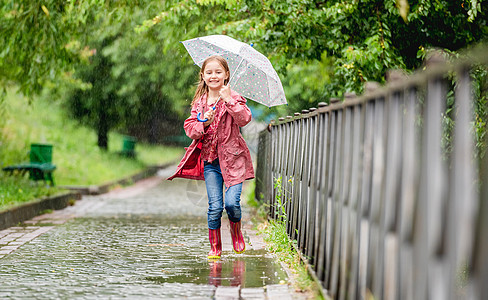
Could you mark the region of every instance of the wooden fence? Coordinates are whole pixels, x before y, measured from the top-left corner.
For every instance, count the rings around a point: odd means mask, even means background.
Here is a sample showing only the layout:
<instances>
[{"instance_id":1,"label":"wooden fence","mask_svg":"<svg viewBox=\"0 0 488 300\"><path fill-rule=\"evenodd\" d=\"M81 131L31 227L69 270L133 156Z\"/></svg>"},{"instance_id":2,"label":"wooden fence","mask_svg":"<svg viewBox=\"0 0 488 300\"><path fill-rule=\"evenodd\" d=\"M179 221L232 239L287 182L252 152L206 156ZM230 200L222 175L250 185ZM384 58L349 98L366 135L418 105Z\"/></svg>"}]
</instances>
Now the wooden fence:
<instances>
[{"instance_id":1,"label":"wooden fence","mask_svg":"<svg viewBox=\"0 0 488 300\"><path fill-rule=\"evenodd\" d=\"M471 73L476 64L470 62L459 62L454 65L439 64L359 97L348 97L344 100L321 105L271 123L269 128L260 133L256 178L256 198L270 204L269 217L284 219L289 235L307 258L313 273L330 296L335 299L485 299L488 295L488 179L482 179L480 174L488 174L488 158L479 164L473 133L473 96ZM446 129L447 113L454 118L454 125ZM276 197L279 192L286 215L282 214ZM482 54L477 62L486 66L486 55ZM273 187L277 179L281 179L277 188Z\"/></svg>"}]
</instances>

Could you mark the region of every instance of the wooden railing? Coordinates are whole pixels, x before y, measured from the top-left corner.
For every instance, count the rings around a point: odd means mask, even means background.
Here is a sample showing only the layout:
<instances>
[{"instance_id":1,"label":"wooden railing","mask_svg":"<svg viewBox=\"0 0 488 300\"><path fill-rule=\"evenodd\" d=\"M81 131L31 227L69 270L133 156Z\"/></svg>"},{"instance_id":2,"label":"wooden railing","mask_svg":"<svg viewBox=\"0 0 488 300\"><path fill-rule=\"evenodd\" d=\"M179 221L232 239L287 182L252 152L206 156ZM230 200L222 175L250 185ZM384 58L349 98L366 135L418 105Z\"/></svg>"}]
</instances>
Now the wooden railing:
<instances>
[{"instance_id":1,"label":"wooden railing","mask_svg":"<svg viewBox=\"0 0 488 300\"><path fill-rule=\"evenodd\" d=\"M336 299L477 299L488 298L488 180L479 174L488 174L488 153L480 164L473 136L474 104L470 73L476 62L435 65L422 72L404 78L359 97L351 96L342 101L323 103L316 109L305 110L272 123L260 135L256 177L256 198L270 204L269 216L283 220L291 239L296 240L299 248L307 259L313 274L330 296ZM451 132L442 125L446 118L446 101L450 96L455 101L450 114L456 122ZM285 215L276 202L276 194L280 193ZM480 54L476 63L486 65L486 54ZM452 136L452 141L446 146L446 136ZM452 85L454 94L448 93ZM277 179L281 183L274 187Z\"/></svg>"}]
</instances>

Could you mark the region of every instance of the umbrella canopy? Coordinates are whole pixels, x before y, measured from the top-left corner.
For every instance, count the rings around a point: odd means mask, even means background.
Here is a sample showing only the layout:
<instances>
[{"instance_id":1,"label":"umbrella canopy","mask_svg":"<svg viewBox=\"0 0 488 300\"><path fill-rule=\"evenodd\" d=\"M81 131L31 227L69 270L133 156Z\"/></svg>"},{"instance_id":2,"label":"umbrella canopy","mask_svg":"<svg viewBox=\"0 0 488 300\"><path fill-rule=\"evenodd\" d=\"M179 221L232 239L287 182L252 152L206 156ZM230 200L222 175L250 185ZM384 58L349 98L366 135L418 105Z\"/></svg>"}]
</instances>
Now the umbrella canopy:
<instances>
[{"instance_id":1,"label":"umbrella canopy","mask_svg":"<svg viewBox=\"0 0 488 300\"><path fill-rule=\"evenodd\" d=\"M243 96L269 107L287 103L284 91L280 80L276 72L267 58L262 54L249 45L224 35L209 35L211 36L200 37L188 40L182 42L188 52L196 64L201 67L205 59L213 55L219 55L226 59L229 65L231 76L229 84L232 88Z\"/></svg>"}]
</instances>

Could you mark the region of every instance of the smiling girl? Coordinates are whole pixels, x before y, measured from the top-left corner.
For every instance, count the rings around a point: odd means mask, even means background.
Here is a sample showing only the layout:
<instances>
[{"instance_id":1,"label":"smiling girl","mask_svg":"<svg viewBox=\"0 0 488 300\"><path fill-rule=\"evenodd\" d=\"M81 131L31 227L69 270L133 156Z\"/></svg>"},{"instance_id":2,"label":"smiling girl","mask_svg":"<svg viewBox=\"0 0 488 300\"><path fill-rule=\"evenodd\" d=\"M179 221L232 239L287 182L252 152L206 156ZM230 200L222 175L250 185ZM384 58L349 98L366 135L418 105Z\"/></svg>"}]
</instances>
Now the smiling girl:
<instances>
[{"instance_id":1,"label":"smiling girl","mask_svg":"<svg viewBox=\"0 0 488 300\"><path fill-rule=\"evenodd\" d=\"M168 178L170 180L177 177L201 180L205 180L209 205L207 216L211 249L207 257L213 259L221 257L222 247L220 230L222 213L225 207L230 223L230 229L234 251L241 254L245 249L245 244L241 229L241 211L240 200L243 180L255 178L250 153L244 140L240 133L239 128L248 124L251 120L251 113L246 104L246 100L227 85L230 74L229 68L226 60L220 56L211 56L204 61L200 71L200 79L191 106L191 115L184 123L185 132L193 141L178 166L175 174ZM198 120L202 113L206 121L202 122ZM225 184L225 201L223 186Z\"/></svg>"}]
</instances>

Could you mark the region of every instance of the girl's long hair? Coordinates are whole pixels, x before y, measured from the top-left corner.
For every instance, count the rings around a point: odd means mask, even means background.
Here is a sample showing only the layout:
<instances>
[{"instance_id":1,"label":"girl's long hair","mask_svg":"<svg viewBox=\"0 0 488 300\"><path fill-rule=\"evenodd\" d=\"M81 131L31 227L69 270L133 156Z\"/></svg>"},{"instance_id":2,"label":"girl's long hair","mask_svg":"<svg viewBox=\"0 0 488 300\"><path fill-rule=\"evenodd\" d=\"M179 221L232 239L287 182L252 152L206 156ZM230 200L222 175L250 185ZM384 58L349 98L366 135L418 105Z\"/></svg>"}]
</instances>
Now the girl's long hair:
<instances>
[{"instance_id":1,"label":"girl's long hair","mask_svg":"<svg viewBox=\"0 0 488 300\"><path fill-rule=\"evenodd\" d=\"M191 103L191 107L193 107L194 103L204 94L208 92L208 87L204 80L203 79L203 73L205 69L206 66L210 61L215 60L225 69L223 70L229 74L230 74L230 70L227 61L222 57L218 55L214 55L209 57L203 62L199 75L199 80L194 97ZM229 79L227 79L223 81L225 86L227 84Z\"/></svg>"}]
</instances>

